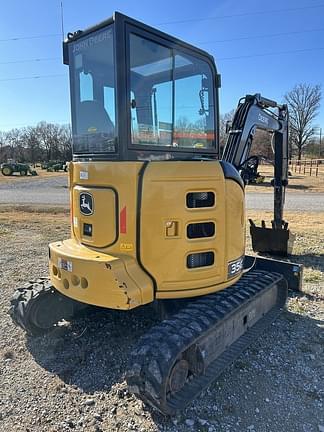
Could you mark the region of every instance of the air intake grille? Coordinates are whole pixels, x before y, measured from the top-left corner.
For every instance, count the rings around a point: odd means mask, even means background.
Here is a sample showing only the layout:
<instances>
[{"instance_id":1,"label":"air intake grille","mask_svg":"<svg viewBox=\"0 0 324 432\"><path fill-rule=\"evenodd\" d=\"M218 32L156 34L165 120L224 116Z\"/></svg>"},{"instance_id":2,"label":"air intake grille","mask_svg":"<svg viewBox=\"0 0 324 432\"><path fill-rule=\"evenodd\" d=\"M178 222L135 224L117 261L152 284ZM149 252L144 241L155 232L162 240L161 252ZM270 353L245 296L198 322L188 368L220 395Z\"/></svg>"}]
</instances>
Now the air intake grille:
<instances>
[{"instance_id":1,"label":"air intake grille","mask_svg":"<svg viewBox=\"0 0 324 432\"><path fill-rule=\"evenodd\" d=\"M215 196L214 192L191 192L187 194L186 199L186 203L188 208L196 208L209 207L213 207L215 203Z\"/></svg>"},{"instance_id":2,"label":"air intake grille","mask_svg":"<svg viewBox=\"0 0 324 432\"><path fill-rule=\"evenodd\" d=\"M196 268L201 267L210 266L214 264L214 252L204 252L200 253L193 253L187 256L187 267L190 268Z\"/></svg>"},{"instance_id":3,"label":"air intake grille","mask_svg":"<svg viewBox=\"0 0 324 432\"><path fill-rule=\"evenodd\" d=\"M215 232L215 224L212 222L205 222L201 223L193 223L188 225L187 228L187 236L189 239L202 238L210 237L214 236Z\"/></svg>"}]
</instances>

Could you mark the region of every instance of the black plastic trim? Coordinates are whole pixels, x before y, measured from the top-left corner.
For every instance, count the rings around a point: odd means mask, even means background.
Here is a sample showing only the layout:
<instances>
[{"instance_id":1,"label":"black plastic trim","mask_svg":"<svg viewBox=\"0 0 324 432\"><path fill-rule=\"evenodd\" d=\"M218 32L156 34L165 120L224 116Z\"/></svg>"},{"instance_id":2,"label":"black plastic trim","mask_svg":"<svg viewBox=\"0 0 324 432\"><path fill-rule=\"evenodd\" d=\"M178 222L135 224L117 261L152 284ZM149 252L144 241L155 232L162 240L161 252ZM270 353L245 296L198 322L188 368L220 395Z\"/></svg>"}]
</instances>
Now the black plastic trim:
<instances>
[{"instance_id":1,"label":"black plastic trim","mask_svg":"<svg viewBox=\"0 0 324 432\"><path fill-rule=\"evenodd\" d=\"M145 161L139 172L138 187L137 199L136 218L136 258L138 263L141 268L152 280L154 287L154 291L157 292L157 284L155 279L150 272L146 269L142 263L141 258L140 245L141 247L141 216L142 194L144 174L147 167L150 161Z\"/></svg>"},{"instance_id":2,"label":"black plastic trim","mask_svg":"<svg viewBox=\"0 0 324 432\"><path fill-rule=\"evenodd\" d=\"M239 173L236 169L231 163L224 161L221 160L219 161L223 171L224 175L225 178L228 179L234 180L236 182L240 185L243 191L244 191L244 183L242 178Z\"/></svg>"},{"instance_id":3,"label":"black plastic trim","mask_svg":"<svg viewBox=\"0 0 324 432\"><path fill-rule=\"evenodd\" d=\"M68 39L65 39L64 44L67 44L76 40L91 33L117 21L122 21L138 27L150 33L153 33L162 38L166 39L186 48L192 51L199 53L205 57L209 57L209 58L214 64L214 57L207 52L171 35L161 31L142 22L134 19L115 10L112 17L111 17L81 31L79 30L74 33L74 36Z\"/></svg>"}]
</instances>

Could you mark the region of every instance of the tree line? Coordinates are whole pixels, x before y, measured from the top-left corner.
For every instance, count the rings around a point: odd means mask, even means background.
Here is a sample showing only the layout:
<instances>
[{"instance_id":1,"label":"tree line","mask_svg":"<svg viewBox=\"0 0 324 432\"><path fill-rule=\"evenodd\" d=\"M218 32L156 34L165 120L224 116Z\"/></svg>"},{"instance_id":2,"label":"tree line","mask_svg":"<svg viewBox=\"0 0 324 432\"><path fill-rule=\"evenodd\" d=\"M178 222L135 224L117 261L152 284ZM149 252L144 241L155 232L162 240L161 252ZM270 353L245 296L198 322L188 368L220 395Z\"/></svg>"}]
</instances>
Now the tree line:
<instances>
[{"instance_id":1,"label":"tree line","mask_svg":"<svg viewBox=\"0 0 324 432\"><path fill-rule=\"evenodd\" d=\"M72 157L72 139L71 126L48 123L43 121L34 126L16 128L6 132L0 132L0 163L10 159L21 162L34 163L40 161L58 160L69 161ZM322 135L323 129L314 123L318 115L322 95L320 85L302 84L297 85L284 95L284 103L288 104L289 112L289 158L295 158L300 159L306 155L310 157L319 158L324 155L324 138L322 143ZM271 139L266 131L259 130L255 133L251 154L257 154L272 159L272 152L270 143ZM222 148L225 144L227 137L225 124L233 118L234 110L221 116L220 117L220 144Z\"/></svg>"},{"instance_id":2,"label":"tree line","mask_svg":"<svg viewBox=\"0 0 324 432\"><path fill-rule=\"evenodd\" d=\"M69 161L72 157L72 135L70 125L60 125L43 121L34 126L29 126L21 128L15 128L6 132L0 132L0 162L4 162L10 159L20 162L25 162L32 163L44 161L56 160Z\"/></svg>"}]
</instances>

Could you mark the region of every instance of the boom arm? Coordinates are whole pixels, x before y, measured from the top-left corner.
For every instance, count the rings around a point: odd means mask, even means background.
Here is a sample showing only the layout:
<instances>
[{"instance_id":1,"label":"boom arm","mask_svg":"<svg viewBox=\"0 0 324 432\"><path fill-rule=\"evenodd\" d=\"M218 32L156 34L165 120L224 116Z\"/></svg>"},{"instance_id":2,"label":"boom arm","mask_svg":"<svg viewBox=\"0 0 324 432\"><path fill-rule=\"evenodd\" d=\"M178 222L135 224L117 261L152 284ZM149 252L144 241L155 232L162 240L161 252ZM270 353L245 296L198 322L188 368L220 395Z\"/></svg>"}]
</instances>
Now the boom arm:
<instances>
[{"instance_id":1,"label":"boom arm","mask_svg":"<svg viewBox=\"0 0 324 432\"><path fill-rule=\"evenodd\" d=\"M287 231L288 225L283 219L283 211L285 195L285 188L288 183L288 110L286 105L280 105L273 101L265 98L258 94L253 95L247 95L241 99L236 110L227 141L224 150L222 159L233 164L239 171L242 167L249 156L255 130L259 128L273 133L274 167L274 178L272 182L274 189L274 218L272 222L272 230L279 230L283 229ZM276 108L277 112L270 111L269 108ZM262 229L266 225L262 222ZM252 226L255 225L250 221Z\"/></svg>"},{"instance_id":2,"label":"boom arm","mask_svg":"<svg viewBox=\"0 0 324 432\"><path fill-rule=\"evenodd\" d=\"M249 156L254 134L257 128L269 131L274 133L274 179L273 183L274 189L274 214L273 227L278 229L282 227L284 223L283 218L283 209L285 193L285 187L288 182L288 111L286 105L279 105L274 101L264 98L259 94L248 95L240 101L234 116L228 139L223 152L223 160L230 162L239 170ZM268 108L278 108L278 114L268 111Z\"/></svg>"}]
</instances>

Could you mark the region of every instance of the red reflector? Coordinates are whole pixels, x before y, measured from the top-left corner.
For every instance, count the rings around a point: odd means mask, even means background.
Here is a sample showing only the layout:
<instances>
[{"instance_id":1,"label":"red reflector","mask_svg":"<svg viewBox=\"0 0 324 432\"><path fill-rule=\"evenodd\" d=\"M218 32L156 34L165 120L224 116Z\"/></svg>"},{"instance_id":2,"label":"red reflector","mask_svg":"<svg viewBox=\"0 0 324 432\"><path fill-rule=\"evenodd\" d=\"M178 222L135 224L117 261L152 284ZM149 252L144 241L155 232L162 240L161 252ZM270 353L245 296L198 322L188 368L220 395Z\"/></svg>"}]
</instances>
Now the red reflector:
<instances>
[{"instance_id":1,"label":"red reflector","mask_svg":"<svg viewBox=\"0 0 324 432\"><path fill-rule=\"evenodd\" d=\"M127 230L126 215L126 205L120 212L120 233L122 234L126 234Z\"/></svg>"}]
</instances>

